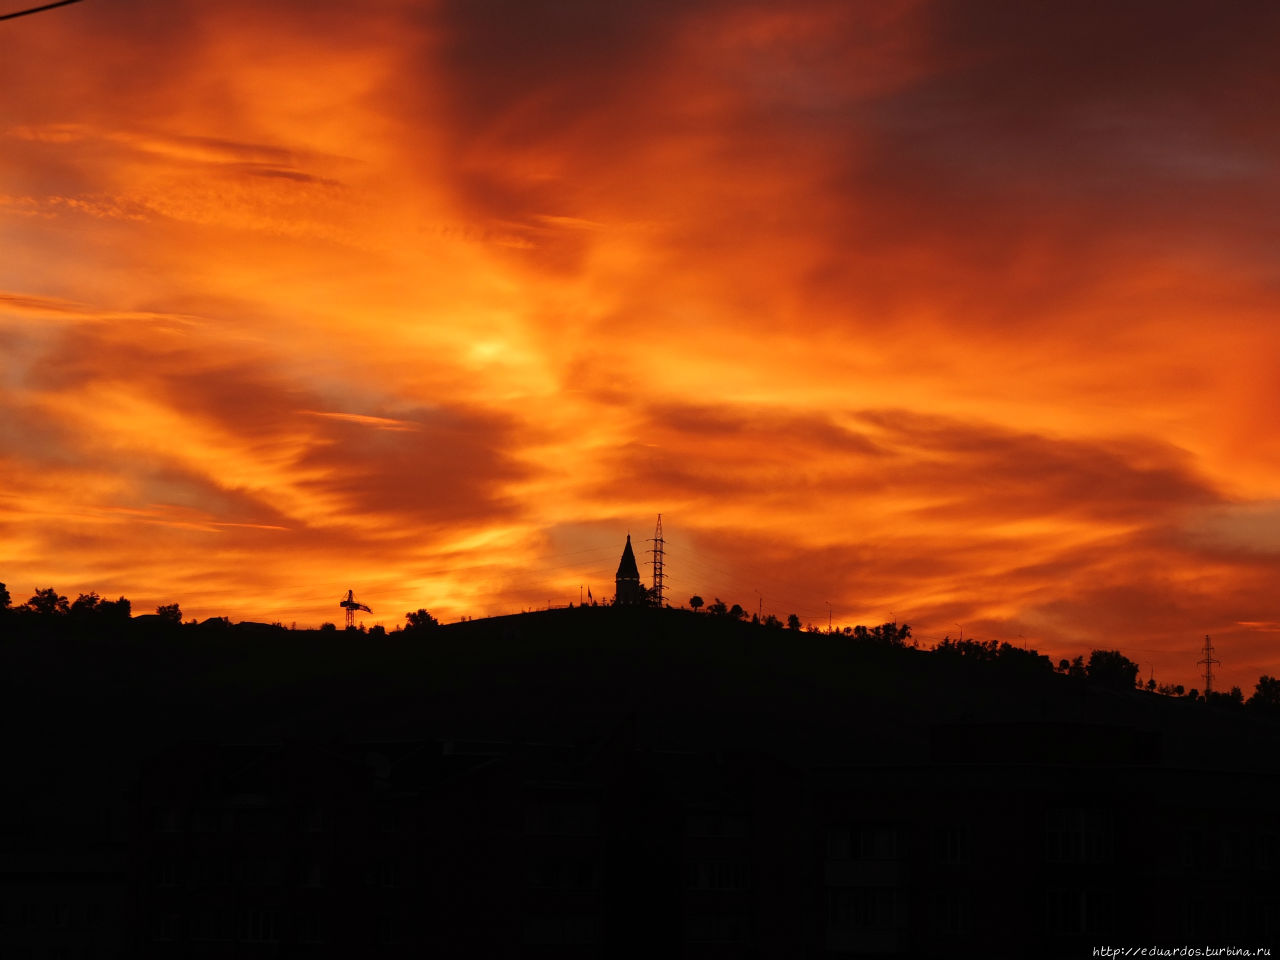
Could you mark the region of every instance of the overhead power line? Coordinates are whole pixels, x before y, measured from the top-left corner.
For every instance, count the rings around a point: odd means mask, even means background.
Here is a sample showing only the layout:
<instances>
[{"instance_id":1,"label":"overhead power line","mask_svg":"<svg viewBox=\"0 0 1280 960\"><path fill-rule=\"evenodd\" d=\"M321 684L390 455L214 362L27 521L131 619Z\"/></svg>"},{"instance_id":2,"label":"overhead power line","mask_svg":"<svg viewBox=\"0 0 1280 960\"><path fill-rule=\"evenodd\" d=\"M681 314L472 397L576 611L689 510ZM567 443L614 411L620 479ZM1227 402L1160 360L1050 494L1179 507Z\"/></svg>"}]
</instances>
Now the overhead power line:
<instances>
[{"instance_id":1,"label":"overhead power line","mask_svg":"<svg viewBox=\"0 0 1280 960\"><path fill-rule=\"evenodd\" d=\"M0 21L12 19L60 7L80 2L82 0L57 0L57 2L48 3L43 5L7 14L0 14Z\"/></svg>"}]
</instances>

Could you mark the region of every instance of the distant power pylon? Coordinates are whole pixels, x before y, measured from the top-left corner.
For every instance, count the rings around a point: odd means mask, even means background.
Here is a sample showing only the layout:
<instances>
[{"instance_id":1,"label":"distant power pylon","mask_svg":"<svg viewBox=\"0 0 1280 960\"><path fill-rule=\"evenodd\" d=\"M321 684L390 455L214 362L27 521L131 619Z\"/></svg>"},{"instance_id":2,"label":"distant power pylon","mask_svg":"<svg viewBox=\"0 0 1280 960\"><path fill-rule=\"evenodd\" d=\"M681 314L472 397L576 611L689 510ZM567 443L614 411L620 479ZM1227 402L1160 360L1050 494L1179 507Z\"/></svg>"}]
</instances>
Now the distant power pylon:
<instances>
[{"instance_id":1,"label":"distant power pylon","mask_svg":"<svg viewBox=\"0 0 1280 960\"><path fill-rule=\"evenodd\" d=\"M1213 673L1212 668L1214 664L1221 664L1221 662L1213 657L1213 653L1214 649L1209 635L1205 635L1205 643L1202 651L1204 658L1197 662L1205 666L1205 670L1203 675L1205 682L1205 691L1206 697L1212 691Z\"/></svg>"},{"instance_id":2,"label":"distant power pylon","mask_svg":"<svg viewBox=\"0 0 1280 960\"><path fill-rule=\"evenodd\" d=\"M658 514L654 538L651 539L655 546L649 551L652 555L653 585L654 602L660 609L665 605L664 564L664 544L661 514Z\"/></svg>"},{"instance_id":3,"label":"distant power pylon","mask_svg":"<svg viewBox=\"0 0 1280 960\"><path fill-rule=\"evenodd\" d=\"M353 591L349 589L346 598L340 601L339 605L345 609L345 627L350 629L355 627L355 614L357 610L365 612L371 613L371 609L362 603L357 602L354 598Z\"/></svg>"}]
</instances>

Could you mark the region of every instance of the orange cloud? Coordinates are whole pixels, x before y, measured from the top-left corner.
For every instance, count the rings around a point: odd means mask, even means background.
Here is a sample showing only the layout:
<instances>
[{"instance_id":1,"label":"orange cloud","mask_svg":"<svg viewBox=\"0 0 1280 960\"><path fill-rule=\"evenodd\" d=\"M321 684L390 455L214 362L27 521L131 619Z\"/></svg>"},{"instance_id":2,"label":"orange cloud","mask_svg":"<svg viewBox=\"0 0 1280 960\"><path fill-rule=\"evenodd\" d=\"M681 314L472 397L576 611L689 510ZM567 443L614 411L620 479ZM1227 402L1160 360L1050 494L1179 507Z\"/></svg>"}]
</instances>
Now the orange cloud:
<instances>
[{"instance_id":1,"label":"orange cloud","mask_svg":"<svg viewBox=\"0 0 1280 960\"><path fill-rule=\"evenodd\" d=\"M642 539L659 510L667 517L673 597L702 593L821 623L908 619L925 638L957 631L1035 644L1061 656L1112 645L1190 687L1201 636L1212 632L1231 683L1276 673L1273 520L1280 452L1268 419L1277 399L1274 260L1277 137L1266 113L1276 12L1253 5L1202 16L1146 2L1100 17L1069 3L722 3L451 2L151 4L81 4L3 25L0 119L0 574L13 588L128 593L140 609L178 599L189 614L319 623L352 586L388 625L422 605L448 618L575 600L580 584L604 596L624 532Z\"/></svg>"}]
</instances>

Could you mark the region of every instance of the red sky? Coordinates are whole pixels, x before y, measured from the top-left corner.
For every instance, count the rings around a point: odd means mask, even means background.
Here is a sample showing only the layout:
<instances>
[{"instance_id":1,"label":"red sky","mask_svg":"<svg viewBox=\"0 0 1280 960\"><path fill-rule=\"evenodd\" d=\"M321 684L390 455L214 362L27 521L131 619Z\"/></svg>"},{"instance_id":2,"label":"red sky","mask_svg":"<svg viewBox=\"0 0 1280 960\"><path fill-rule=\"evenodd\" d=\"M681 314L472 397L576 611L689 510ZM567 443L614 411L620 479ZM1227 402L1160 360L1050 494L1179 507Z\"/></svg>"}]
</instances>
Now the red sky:
<instances>
[{"instance_id":1,"label":"red sky","mask_svg":"<svg viewBox=\"0 0 1280 960\"><path fill-rule=\"evenodd\" d=\"M1031 644L1057 657L1117 646L1159 680L1196 685L1201 638L1213 634L1224 680L1250 691L1260 672L1280 673L1280 436L1272 426L1280 394L1280 199L1276 4L937 2L528 2L89 0L0 25L0 573L19 603L38 587L128 595L138 611L177 600L188 617L333 621L348 586L390 627L421 605L447 620L576 601L581 583L606 596L626 532L641 542L664 513L672 597L700 594L820 624L906 620L922 638L963 635Z\"/></svg>"}]
</instances>

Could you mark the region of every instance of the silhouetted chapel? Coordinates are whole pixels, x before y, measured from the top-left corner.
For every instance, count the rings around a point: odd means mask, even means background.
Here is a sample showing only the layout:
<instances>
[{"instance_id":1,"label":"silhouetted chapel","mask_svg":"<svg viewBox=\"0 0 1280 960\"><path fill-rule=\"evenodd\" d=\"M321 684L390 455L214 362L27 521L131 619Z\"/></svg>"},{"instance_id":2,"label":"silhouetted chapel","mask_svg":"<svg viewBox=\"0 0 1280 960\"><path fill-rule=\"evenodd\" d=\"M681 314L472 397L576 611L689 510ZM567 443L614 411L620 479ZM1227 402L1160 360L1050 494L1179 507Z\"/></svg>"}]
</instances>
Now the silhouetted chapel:
<instances>
[{"instance_id":1,"label":"silhouetted chapel","mask_svg":"<svg viewBox=\"0 0 1280 960\"><path fill-rule=\"evenodd\" d=\"M629 535L628 535L616 575L615 605L644 605L647 601L647 593L641 582Z\"/></svg>"}]
</instances>

